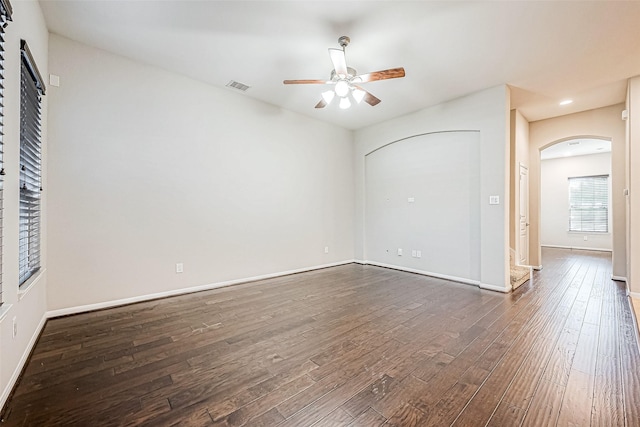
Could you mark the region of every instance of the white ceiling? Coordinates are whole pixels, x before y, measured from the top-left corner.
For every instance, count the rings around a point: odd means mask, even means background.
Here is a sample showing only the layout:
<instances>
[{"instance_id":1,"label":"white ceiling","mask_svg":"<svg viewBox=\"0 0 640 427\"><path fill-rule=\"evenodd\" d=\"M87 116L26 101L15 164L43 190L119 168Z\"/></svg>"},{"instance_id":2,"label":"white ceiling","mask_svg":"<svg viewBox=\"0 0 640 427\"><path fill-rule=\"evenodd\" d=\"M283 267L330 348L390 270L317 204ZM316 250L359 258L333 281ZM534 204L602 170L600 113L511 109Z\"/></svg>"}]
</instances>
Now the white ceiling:
<instances>
[{"instance_id":1,"label":"white ceiling","mask_svg":"<svg viewBox=\"0 0 640 427\"><path fill-rule=\"evenodd\" d=\"M192 1L40 0L50 31L78 41L191 77L222 88L232 79L252 87L245 93L238 93L350 129L357 129L418 110L483 89L506 83L512 87L512 108L517 108L531 121L624 102L627 78L640 74L640 2L532 1L485 2L441 1ZM367 83L364 87L383 101L374 108L364 103L343 111L333 104L322 110L313 109L324 87L313 85L282 85L283 79L327 79L332 68L326 48L338 47L337 38L347 34L352 40L347 49L347 64L362 73L402 66L406 71L406 78ZM576 102L561 108L557 103L566 97Z\"/></svg>"},{"instance_id":2,"label":"white ceiling","mask_svg":"<svg viewBox=\"0 0 640 427\"><path fill-rule=\"evenodd\" d=\"M563 157L569 157L585 155L611 152L611 141L602 139L581 138L562 141L544 149L540 153L541 160L545 160Z\"/></svg>"}]
</instances>

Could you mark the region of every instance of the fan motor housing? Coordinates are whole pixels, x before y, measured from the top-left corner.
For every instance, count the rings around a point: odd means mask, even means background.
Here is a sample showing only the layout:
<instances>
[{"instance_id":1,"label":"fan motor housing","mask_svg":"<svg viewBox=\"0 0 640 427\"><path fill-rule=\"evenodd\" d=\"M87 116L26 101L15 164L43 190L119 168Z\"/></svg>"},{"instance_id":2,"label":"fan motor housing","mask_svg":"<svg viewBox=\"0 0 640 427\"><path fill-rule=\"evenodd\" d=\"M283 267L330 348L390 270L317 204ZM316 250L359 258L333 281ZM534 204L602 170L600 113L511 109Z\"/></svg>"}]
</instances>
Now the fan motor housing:
<instances>
[{"instance_id":1,"label":"fan motor housing","mask_svg":"<svg viewBox=\"0 0 640 427\"><path fill-rule=\"evenodd\" d=\"M347 80L350 80L354 78L357 74L357 73L355 69L351 67L347 67L347 70L348 76ZM336 81L340 80L339 76L336 74L335 70L332 70L330 80L332 81Z\"/></svg>"}]
</instances>

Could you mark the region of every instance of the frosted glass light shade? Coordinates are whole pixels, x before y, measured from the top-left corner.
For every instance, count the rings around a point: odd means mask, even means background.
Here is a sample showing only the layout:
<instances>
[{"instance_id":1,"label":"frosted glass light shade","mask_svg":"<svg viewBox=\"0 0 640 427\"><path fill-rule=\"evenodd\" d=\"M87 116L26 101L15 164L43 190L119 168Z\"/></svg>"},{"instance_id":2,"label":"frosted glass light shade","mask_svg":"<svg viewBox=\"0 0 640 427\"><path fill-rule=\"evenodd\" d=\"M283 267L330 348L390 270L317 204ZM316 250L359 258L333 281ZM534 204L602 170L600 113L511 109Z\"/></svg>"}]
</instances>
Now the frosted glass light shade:
<instances>
[{"instance_id":1,"label":"frosted glass light shade","mask_svg":"<svg viewBox=\"0 0 640 427\"><path fill-rule=\"evenodd\" d=\"M350 100L346 97L345 98L341 98L339 106L342 109L348 109L351 105L351 104Z\"/></svg>"},{"instance_id":2,"label":"frosted glass light shade","mask_svg":"<svg viewBox=\"0 0 640 427\"><path fill-rule=\"evenodd\" d=\"M332 101L335 96L335 92L333 91L326 91L321 94L321 95L325 102L328 104Z\"/></svg>"}]
</instances>

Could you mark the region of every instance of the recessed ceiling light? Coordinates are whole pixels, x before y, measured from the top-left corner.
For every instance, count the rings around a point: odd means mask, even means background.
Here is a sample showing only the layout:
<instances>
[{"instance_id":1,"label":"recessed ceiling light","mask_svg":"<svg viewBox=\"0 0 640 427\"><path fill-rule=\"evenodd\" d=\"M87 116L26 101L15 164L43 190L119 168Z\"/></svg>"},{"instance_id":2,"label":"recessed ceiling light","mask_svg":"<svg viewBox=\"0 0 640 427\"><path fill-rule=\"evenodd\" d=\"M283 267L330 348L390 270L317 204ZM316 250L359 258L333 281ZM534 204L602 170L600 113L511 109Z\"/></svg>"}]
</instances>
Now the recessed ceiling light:
<instances>
[{"instance_id":1,"label":"recessed ceiling light","mask_svg":"<svg viewBox=\"0 0 640 427\"><path fill-rule=\"evenodd\" d=\"M558 104L561 106L569 105L569 104L573 103L573 100L569 99L567 99L562 101Z\"/></svg>"}]
</instances>

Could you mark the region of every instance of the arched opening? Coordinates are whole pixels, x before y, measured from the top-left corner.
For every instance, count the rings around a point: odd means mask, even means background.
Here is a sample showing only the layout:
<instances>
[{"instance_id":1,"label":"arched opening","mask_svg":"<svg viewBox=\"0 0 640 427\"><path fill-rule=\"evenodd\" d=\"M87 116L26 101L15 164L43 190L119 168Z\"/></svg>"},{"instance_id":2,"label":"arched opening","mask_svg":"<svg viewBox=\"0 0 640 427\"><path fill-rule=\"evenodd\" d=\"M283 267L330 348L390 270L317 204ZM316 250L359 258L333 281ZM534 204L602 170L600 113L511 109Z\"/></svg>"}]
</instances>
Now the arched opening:
<instances>
[{"instance_id":1,"label":"arched opening","mask_svg":"<svg viewBox=\"0 0 640 427\"><path fill-rule=\"evenodd\" d=\"M577 136L551 142L539 150L540 160L540 200L539 243L540 247L551 247L578 250L592 250L613 252L612 184L611 180L612 164L612 146L610 138L587 136Z\"/></svg>"},{"instance_id":2,"label":"arched opening","mask_svg":"<svg viewBox=\"0 0 640 427\"><path fill-rule=\"evenodd\" d=\"M481 200L480 195L480 134L476 131L449 131L416 135L392 142L365 155L365 246L368 263L450 279L465 283L480 285L481 266L480 221Z\"/></svg>"}]
</instances>

